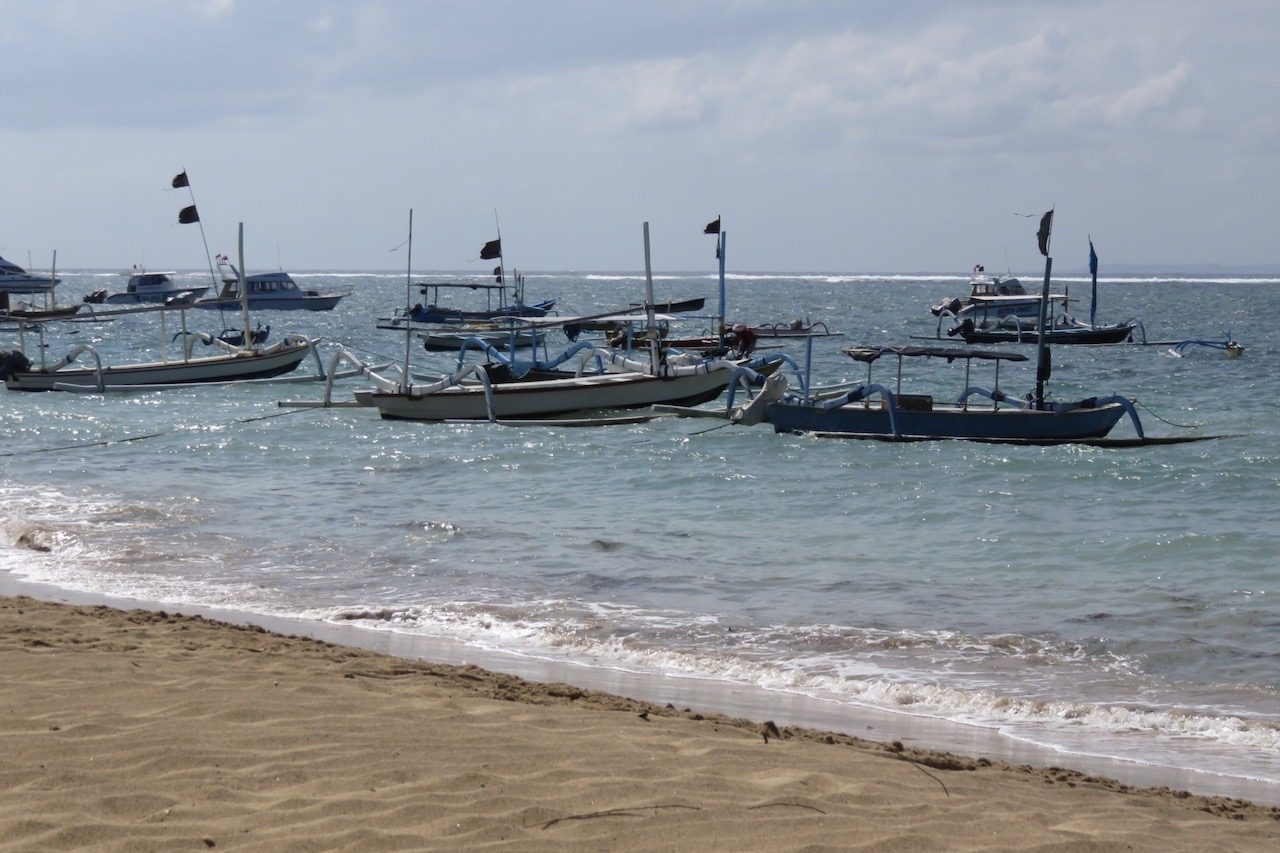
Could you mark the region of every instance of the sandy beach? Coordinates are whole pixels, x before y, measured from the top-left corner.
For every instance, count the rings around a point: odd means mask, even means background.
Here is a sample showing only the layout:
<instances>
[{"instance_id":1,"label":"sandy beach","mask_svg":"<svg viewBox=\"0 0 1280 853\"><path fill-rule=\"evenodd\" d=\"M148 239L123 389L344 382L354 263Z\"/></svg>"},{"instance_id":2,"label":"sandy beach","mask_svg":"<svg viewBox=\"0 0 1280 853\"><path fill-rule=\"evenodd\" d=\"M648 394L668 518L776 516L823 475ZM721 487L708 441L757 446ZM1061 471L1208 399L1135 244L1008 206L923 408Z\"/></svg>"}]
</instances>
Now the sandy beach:
<instances>
[{"instance_id":1,"label":"sandy beach","mask_svg":"<svg viewBox=\"0 0 1280 853\"><path fill-rule=\"evenodd\" d=\"M1013 766L847 737L648 704L560 684L538 684L480 669L417 662L185 615L54 604L18 597L0 599L0 657L2 665L0 850L177 850L181 849L400 850L455 848L636 850L809 849L982 850L1272 850L1280 848L1280 808L1159 789L1140 789L1062 769Z\"/></svg>"}]
</instances>

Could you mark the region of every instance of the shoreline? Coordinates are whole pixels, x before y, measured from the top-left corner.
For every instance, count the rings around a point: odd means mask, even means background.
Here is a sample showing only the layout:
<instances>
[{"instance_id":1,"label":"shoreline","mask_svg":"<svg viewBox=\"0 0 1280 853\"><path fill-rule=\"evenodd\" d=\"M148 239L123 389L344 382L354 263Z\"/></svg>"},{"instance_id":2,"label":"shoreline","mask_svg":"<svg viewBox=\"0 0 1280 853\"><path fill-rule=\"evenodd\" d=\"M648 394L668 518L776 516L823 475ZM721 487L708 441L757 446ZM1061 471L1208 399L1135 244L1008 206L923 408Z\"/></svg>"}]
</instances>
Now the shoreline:
<instances>
[{"instance_id":1,"label":"shoreline","mask_svg":"<svg viewBox=\"0 0 1280 853\"><path fill-rule=\"evenodd\" d=\"M8 712L0 718L9 795L0 810L0 849L86 845L117 849L172 845L280 848L307 842L319 847L414 849L425 842L516 847L642 849L672 846L798 847L849 842L954 849L1028 849L1054 843L1068 850L1130 845L1147 849L1273 849L1280 841L1280 807L1132 785L1057 767L1038 768L637 700L560 683L539 683L485 669L409 660L259 628L160 611L74 605L7 596L0 598L0 658L8 677L0 688Z\"/></svg>"},{"instance_id":2,"label":"shoreline","mask_svg":"<svg viewBox=\"0 0 1280 853\"><path fill-rule=\"evenodd\" d=\"M922 749L1017 765L1066 768L1086 775L1104 777L1132 787L1180 790L1199 796L1245 800L1263 807L1280 805L1280 786L1266 781L1078 753L1066 753L1020 741L993 729L745 685L736 685L694 677L660 675L482 648L454 640L279 616L264 615L201 605L179 605L70 590L17 578L0 571L0 597L25 596L52 603L188 614L232 625L253 627L288 636L298 636L410 661L469 666L538 683L562 683L663 706L671 704L730 717L758 720L771 719L782 725L886 742L896 741Z\"/></svg>"}]
</instances>

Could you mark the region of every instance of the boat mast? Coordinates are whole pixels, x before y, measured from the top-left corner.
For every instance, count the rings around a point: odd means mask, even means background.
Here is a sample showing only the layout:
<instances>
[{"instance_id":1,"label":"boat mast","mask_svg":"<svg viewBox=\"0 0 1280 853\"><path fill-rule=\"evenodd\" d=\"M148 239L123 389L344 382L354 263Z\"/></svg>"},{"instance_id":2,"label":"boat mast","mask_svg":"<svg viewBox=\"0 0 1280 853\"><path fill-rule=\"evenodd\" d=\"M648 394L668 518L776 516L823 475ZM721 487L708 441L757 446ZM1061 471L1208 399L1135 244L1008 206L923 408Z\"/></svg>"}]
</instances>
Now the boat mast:
<instances>
[{"instance_id":1,"label":"boat mast","mask_svg":"<svg viewBox=\"0 0 1280 853\"><path fill-rule=\"evenodd\" d=\"M1035 398L1036 408L1040 410L1044 409L1044 386L1051 373L1051 356L1046 345L1047 310L1049 301L1052 258L1049 253L1054 209L1052 208L1042 216L1037 235L1041 254L1045 257L1045 267L1039 311L1037 343L1037 364Z\"/></svg>"},{"instance_id":2,"label":"boat mast","mask_svg":"<svg viewBox=\"0 0 1280 853\"><path fill-rule=\"evenodd\" d=\"M504 309L506 305L505 276L505 264L503 252L500 225L498 213L495 208L495 230L497 234L498 250L498 268L497 281L501 287L499 291L500 297L499 309ZM513 284L512 293L513 302L518 306L522 300L522 296L518 292L518 276Z\"/></svg>"},{"instance_id":3,"label":"boat mast","mask_svg":"<svg viewBox=\"0 0 1280 853\"><path fill-rule=\"evenodd\" d=\"M656 330L652 274L651 268L650 251L649 222L645 221L643 225L643 233L645 268L646 283L645 290L645 303L647 330L650 346L650 359L654 374L656 375L659 362L659 343Z\"/></svg>"},{"instance_id":4,"label":"boat mast","mask_svg":"<svg viewBox=\"0 0 1280 853\"><path fill-rule=\"evenodd\" d=\"M412 244L413 222L413 210L412 207L409 211L409 227L406 275L405 341L405 350L403 380L403 392L407 395L409 391L411 331L411 322L410 318L412 302Z\"/></svg>"},{"instance_id":5,"label":"boat mast","mask_svg":"<svg viewBox=\"0 0 1280 853\"><path fill-rule=\"evenodd\" d=\"M242 331L243 329L242 346L247 350L251 350L253 346L252 335L249 324L248 298L245 274L243 227L242 221L238 225L238 258L239 262L238 277L238 285L240 293Z\"/></svg>"},{"instance_id":6,"label":"boat mast","mask_svg":"<svg viewBox=\"0 0 1280 853\"><path fill-rule=\"evenodd\" d=\"M171 181L172 187L176 189L185 186L189 191L192 203L191 208L194 215L194 221L198 224L201 234L211 278L211 282L215 293L219 290L217 277L214 271L214 267L209 250L202 222L199 216L193 189L190 184L185 167L182 172ZM249 335L249 331L246 326L244 333L247 341ZM241 276L240 285L243 290L243 276ZM240 268L243 269L243 258L241 258ZM180 222L185 221L181 218L184 211L180 215Z\"/></svg>"}]
</instances>

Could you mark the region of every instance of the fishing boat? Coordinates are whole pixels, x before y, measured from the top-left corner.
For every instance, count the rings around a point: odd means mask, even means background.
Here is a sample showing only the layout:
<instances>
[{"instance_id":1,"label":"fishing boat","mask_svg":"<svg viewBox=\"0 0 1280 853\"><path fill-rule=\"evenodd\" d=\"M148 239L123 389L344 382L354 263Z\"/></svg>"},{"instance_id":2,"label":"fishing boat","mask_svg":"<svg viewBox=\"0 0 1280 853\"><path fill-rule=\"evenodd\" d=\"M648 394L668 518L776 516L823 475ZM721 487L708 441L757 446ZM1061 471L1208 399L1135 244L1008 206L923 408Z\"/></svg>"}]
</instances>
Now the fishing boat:
<instances>
[{"instance_id":1,"label":"fishing boat","mask_svg":"<svg viewBox=\"0 0 1280 853\"><path fill-rule=\"evenodd\" d=\"M1113 344L1134 341L1136 331L1145 334L1140 323L1134 320L1108 325L1094 325L1080 321L1067 314L1051 319L1045 334L1048 343L1052 345L1077 344ZM1035 344L1038 339L1037 321L1010 315L996 321L967 317L947 331L948 336L961 338L968 344L1013 343Z\"/></svg>"},{"instance_id":2,"label":"fishing boat","mask_svg":"<svg viewBox=\"0 0 1280 853\"><path fill-rule=\"evenodd\" d=\"M129 275L125 290L117 293L106 293L96 292L85 297L84 301L88 303L102 303L114 305L153 303L164 303L176 298L185 299L193 299L203 294L209 289L209 285L186 286L176 283L172 277L177 274L172 271L150 272L135 267Z\"/></svg>"},{"instance_id":3,"label":"fishing boat","mask_svg":"<svg viewBox=\"0 0 1280 853\"><path fill-rule=\"evenodd\" d=\"M1107 435L1125 414L1130 414L1141 436L1141 427L1130 400L1119 396L1093 397L1069 403L1028 400L1008 395L999 388L999 364L1028 361L1023 353L934 346L861 346L844 349L851 358L868 365L867 381L830 399L802 398L792 394L768 407L767 417L777 432L800 432L851 437L900 440L945 438L990 441L1053 442L1097 438ZM959 360L965 363L964 391L952 402L935 401L933 395L902 393L901 380L903 359L942 359L949 363ZM885 355L896 357L898 382L892 387L872 381L871 366ZM973 361L991 361L996 364L995 381L990 390L969 384Z\"/></svg>"},{"instance_id":4,"label":"fishing boat","mask_svg":"<svg viewBox=\"0 0 1280 853\"><path fill-rule=\"evenodd\" d=\"M439 282L421 282L415 285L423 295L424 300L412 306L407 312L400 308L392 318L382 318L383 322L402 327L405 322L420 324L455 324L490 321L506 317L544 317L555 307L556 299L545 300L532 304L526 304L518 298L509 304L506 300L507 286L499 283L443 281ZM482 309L463 309L441 304L441 291L454 292L463 290L483 292L487 300L487 307Z\"/></svg>"},{"instance_id":5,"label":"fishing boat","mask_svg":"<svg viewBox=\"0 0 1280 853\"><path fill-rule=\"evenodd\" d=\"M363 405L377 407L382 418L428 421L463 420L504 420L549 417L603 410L644 408L655 404L694 406L717 398L735 378L736 364L727 361L683 368L673 367L669 373L654 374L635 362L625 371L566 376L559 378L491 382L481 365L469 365L472 370L460 371L430 385L410 385L406 391L399 383L382 390L356 392L356 400Z\"/></svg>"},{"instance_id":6,"label":"fishing boat","mask_svg":"<svg viewBox=\"0 0 1280 853\"><path fill-rule=\"evenodd\" d=\"M18 303L14 305L6 305L7 299L7 294L0 294L0 319L7 320L32 321L67 319L74 317L81 310L82 304L73 304L48 308L44 308L28 303Z\"/></svg>"},{"instance_id":7,"label":"fishing boat","mask_svg":"<svg viewBox=\"0 0 1280 853\"><path fill-rule=\"evenodd\" d=\"M496 348L529 348L541 345L545 338L545 330L538 328L504 323L501 317L493 321L452 325L443 325L415 327L416 334L426 351L453 351L463 347L478 349L486 345ZM378 328L394 328L386 325Z\"/></svg>"},{"instance_id":8,"label":"fishing boat","mask_svg":"<svg viewBox=\"0 0 1280 853\"><path fill-rule=\"evenodd\" d=\"M309 353L314 353L314 342L303 336L291 336L273 346L235 345L210 335L189 332L186 327L187 302L136 309L159 311L161 319L161 340L167 351L169 341L165 321L165 314L174 309L180 314L181 330L177 335L183 342L181 355L156 361L105 367L98 353L90 344L73 347L62 359L50 363L45 360L43 340L43 323L36 324L41 338L38 347L39 363L33 363L26 354L25 331L18 350L5 353L0 358L0 378L10 390L35 391L87 391L101 393L112 390L249 380L280 376L294 370ZM197 342L217 347L221 352L208 356L195 356L192 349ZM86 353L93 358L94 367L72 367L77 359ZM241 300L242 329L250 329L247 300ZM243 257L243 228L241 224L240 243Z\"/></svg>"},{"instance_id":9,"label":"fishing boat","mask_svg":"<svg viewBox=\"0 0 1280 853\"><path fill-rule=\"evenodd\" d=\"M9 390L34 391L104 391L149 387L260 379L283 375L295 369L312 349L311 340L301 336L293 336L271 347L247 349L227 344L220 353L208 356L194 356L190 345L185 346L183 356L171 359L118 366L104 366L91 345L78 345L59 361L35 366L21 352L2 354L12 360L0 363L0 374ZM94 359L94 367L71 367L78 357L87 353ZM205 343L224 343L210 336ZM190 343L200 340L200 336L192 336Z\"/></svg>"},{"instance_id":10,"label":"fishing boat","mask_svg":"<svg viewBox=\"0 0 1280 853\"><path fill-rule=\"evenodd\" d=\"M758 374L725 359L702 359L665 354L655 346L640 358L632 358L630 353L583 342L576 343L551 362L523 364L489 347L483 347L490 360L503 368L496 372L492 365L464 364L460 355L456 370L432 383L419 385L411 383L408 356L398 378L370 373L376 389L356 392L356 403L377 408L384 419L433 421L538 419L604 410L641 408L660 403L691 406L712 400L738 379ZM649 249L648 222L643 228L646 270L645 313L649 338L657 340ZM577 361L574 371L546 372Z\"/></svg>"},{"instance_id":11,"label":"fishing boat","mask_svg":"<svg viewBox=\"0 0 1280 853\"><path fill-rule=\"evenodd\" d=\"M223 255L217 255L218 270L223 282L218 296L199 300L194 307L205 309L215 308L228 309L238 309L240 304L241 280L243 279L249 306L253 310L298 310L325 311L334 309L350 292L323 293L317 290L301 288L288 272L280 271L241 276L239 270Z\"/></svg>"},{"instance_id":12,"label":"fishing boat","mask_svg":"<svg viewBox=\"0 0 1280 853\"><path fill-rule=\"evenodd\" d=\"M0 257L0 293L19 294L48 293L60 282L55 275L45 275L28 272L16 264Z\"/></svg>"},{"instance_id":13,"label":"fishing boat","mask_svg":"<svg viewBox=\"0 0 1280 853\"><path fill-rule=\"evenodd\" d=\"M797 318L787 323L767 323L751 326L751 331L759 338L797 338L841 336L841 332L832 332L824 322L818 321L801 320Z\"/></svg>"},{"instance_id":14,"label":"fishing boat","mask_svg":"<svg viewBox=\"0 0 1280 853\"><path fill-rule=\"evenodd\" d=\"M1047 399L1045 386L1051 374L1051 358L1047 339L1050 272L1049 238L1053 216L1052 209L1042 217L1037 237L1046 262L1042 292L1038 299L1036 391L1024 398L1010 396L999 388L999 364L1028 360L1022 353L933 346L863 346L844 349L850 357L867 365L867 381L829 397L811 394L807 390L801 395L789 394L767 407L767 417L776 431L891 440L954 439L1016 443L1055 443L1103 439L1127 413L1140 440L1144 438L1142 426L1131 400L1114 395L1063 402ZM903 361L916 358L964 361L964 388L953 402L937 402L932 395L901 392ZM893 387L872 381L872 366L885 355L896 356L897 380ZM994 361L997 375L990 390L970 384L973 361Z\"/></svg>"}]
</instances>

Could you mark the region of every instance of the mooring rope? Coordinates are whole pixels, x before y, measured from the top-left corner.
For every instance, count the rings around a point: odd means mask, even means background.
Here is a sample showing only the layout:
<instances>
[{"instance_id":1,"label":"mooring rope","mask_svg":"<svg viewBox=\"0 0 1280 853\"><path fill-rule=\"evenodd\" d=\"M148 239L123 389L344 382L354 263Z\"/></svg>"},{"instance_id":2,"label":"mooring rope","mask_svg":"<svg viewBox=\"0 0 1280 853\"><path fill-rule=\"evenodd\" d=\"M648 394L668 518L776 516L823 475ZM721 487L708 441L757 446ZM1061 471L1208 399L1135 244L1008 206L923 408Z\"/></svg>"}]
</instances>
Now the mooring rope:
<instances>
[{"instance_id":1,"label":"mooring rope","mask_svg":"<svg viewBox=\"0 0 1280 853\"><path fill-rule=\"evenodd\" d=\"M0 457L12 457L57 452L138 442L169 435L182 431L176 428L157 432L74 444L15 451L1 451ZM232 426L266 420L312 410L304 408L299 408L268 414L238 419L222 424L212 426L219 427Z\"/></svg>"},{"instance_id":2,"label":"mooring rope","mask_svg":"<svg viewBox=\"0 0 1280 853\"><path fill-rule=\"evenodd\" d=\"M1174 427L1186 429L1194 429L1203 427L1205 424L1185 424L1174 422L1162 417L1140 401L1135 399L1133 402L1140 407L1146 412L1161 422Z\"/></svg>"}]
</instances>

